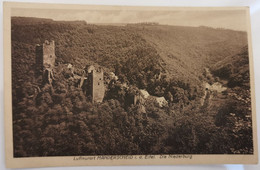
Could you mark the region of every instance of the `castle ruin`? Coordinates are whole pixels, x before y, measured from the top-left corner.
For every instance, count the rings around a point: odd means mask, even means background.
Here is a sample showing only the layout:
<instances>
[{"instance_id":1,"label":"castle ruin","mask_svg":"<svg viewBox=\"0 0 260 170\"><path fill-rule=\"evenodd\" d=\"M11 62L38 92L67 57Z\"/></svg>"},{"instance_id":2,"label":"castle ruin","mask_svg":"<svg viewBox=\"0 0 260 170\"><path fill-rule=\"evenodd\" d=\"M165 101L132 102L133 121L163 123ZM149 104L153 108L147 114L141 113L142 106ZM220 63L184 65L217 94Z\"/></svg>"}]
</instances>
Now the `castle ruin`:
<instances>
[{"instance_id":1,"label":"castle ruin","mask_svg":"<svg viewBox=\"0 0 260 170\"><path fill-rule=\"evenodd\" d=\"M51 84L53 79L53 68L54 70L56 56L55 55L55 46L54 41L49 42L48 40L44 40L46 41L41 45L36 45L36 76L38 76L42 75L42 79L43 83L47 83Z\"/></svg>"},{"instance_id":2,"label":"castle ruin","mask_svg":"<svg viewBox=\"0 0 260 170\"><path fill-rule=\"evenodd\" d=\"M90 96L93 103L96 102L102 102L105 94L104 77L103 69L100 67L96 69L93 65L89 65L91 66L87 66L86 71L87 75L87 79L85 84L83 88L87 96Z\"/></svg>"},{"instance_id":3,"label":"castle ruin","mask_svg":"<svg viewBox=\"0 0 260 170\"><path fill-rule=\"evenodd\" d=\"M102 102L105 95L104 75L103 71L104 70L100 67L96 69L93 65L88 65L85 69L82 76L80 77L80 81L79 85L83 90L87 97L90 97L92 103L97 102ZM44 40L46 41L41 45L36 45L36 76L42 76L42 83L44 84L46 83L51 84L54 77L53 76L53 71L54 73L56 55L55 54L55 45L54 41L49 42L48 40ZM72 72L73 74L73 67L71 64L67 66Z\"/></svg>"}]
</instances>

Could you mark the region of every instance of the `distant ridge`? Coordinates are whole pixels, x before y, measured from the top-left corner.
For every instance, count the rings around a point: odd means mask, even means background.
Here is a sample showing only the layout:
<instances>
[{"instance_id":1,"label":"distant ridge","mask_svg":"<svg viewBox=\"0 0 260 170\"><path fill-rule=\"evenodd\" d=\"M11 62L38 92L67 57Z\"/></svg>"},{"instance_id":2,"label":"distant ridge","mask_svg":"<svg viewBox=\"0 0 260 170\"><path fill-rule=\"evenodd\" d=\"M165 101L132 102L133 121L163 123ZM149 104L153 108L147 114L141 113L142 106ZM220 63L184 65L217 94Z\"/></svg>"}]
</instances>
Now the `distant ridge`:
<instances>
[{"instance_id":1,"label":"distant ridge","mask_svg":"<svg viewBox=\"0 0 260 170\"><path fill-rule=\"evenodd\" d=\"M29 25L42 24L55 23L59 23L76 24L86 24L87 22L82 20L70 21L56 21L52 19L46 18L27 17L22 17L15 16L11 17L12 19L12 24L17 25Z\"/></svg>"}]
</instances>

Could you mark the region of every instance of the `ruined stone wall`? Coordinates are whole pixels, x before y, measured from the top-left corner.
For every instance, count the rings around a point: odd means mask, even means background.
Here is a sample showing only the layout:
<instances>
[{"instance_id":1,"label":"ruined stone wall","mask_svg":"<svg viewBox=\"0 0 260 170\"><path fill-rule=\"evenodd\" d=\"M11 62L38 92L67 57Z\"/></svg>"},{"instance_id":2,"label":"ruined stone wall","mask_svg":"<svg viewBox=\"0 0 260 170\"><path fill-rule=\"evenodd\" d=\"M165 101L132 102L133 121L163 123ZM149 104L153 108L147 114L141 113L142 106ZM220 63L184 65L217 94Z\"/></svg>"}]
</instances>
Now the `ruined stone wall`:
<instances>
[{"instance_id":1,"label":"ruined stone wall","mask_svg":"<svg viewBox=\"0 0 260 170\"><path fill-rule=\"evenodd\" d=\"M43 73L43 50L42 45L36 45L36 61L35 70L36 76L42 75Z\"/></svg>"},{"instance_id":2,"label":"ruined stone wall","mask_svg":"<svg viewBox=\"0 0 260 170\"><path fill-rule=\"evenodd\" d=\"M91 75L92 90L91 88L92 92L92 102L102 102L104 97L105 91L104 83L104 79L103 70L101 69L97 69L99 70L92 70L91 74L92 76Z\"/></svg>"},{"instance_id":3,"label":"ruined stone wall","mask_svg":"<svg viewBox=\"0 0 260 170\"><path fill-rule=\"evenodd\" d=\"M43 66L44 70L46 69L51 71L54 68L55 64L55 46L54 41L48 42L49 41L45 41L45 43L43 45Z\"/></svg>"},{"instance_id":4,"label":"ruined stone wall","mask_svg":"<svg viewBox=\"0 0 260 170\"><path fill-rule=\"evenodd\" d=\"M36 76L38 76L42 75L44 79L44 77L46 70L48 73L48 75L50 74L54 74L52 73L54 66L55 68L55 58L56 60L55 51L55 46L54 41L49 42L49 41L46 40L42 45L36 45ZM42 81L50 82L50 78L47 79L49 80L44 80ZM46 76L49 77L51 77L50 76Z\"/></svg>"}]
</instances>

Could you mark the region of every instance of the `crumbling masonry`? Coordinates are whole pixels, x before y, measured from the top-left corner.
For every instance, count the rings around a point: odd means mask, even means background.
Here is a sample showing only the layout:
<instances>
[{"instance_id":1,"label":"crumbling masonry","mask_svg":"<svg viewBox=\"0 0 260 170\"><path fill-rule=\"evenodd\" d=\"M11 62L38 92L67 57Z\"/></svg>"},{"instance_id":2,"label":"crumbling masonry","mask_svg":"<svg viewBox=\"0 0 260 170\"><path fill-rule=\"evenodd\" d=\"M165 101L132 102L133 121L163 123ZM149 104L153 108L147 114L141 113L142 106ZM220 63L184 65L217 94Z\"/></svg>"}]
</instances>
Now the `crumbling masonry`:
<instances>
[{"instance_id":1,"label":"crumbling masonry","mask_svg":"<svg viewBox=\"0 0 260 170\"><path fill-rule=\"evenodd\" d=\"M100 67L96 69L93 65L89 65L84 72L81 78L80 77L80 82L79 87L81 87L85 93L87 97L91 97L90 98L93 103L96 102L102 102L105 94L104 78L103 69ZM36 45L36 76L42 76L42 83L44 84L48 83L51 84L53 79L53 75L55 64L56 55L55 54L55 46L54 41L50 42L46 40L42 45Z\"/></svg>"},{"instance_id":2,"label":"crumbling masonry","mask_svg":"<svg viewBox=\"0 0 260 170\"><path fill-rule=\"evenodd\" d=\"M87 75L87 79L85 84L86 84L83 89L85 88L85 92L87 96L90 96L93 103L96 102L102 102L105 94L104 78L103 69L100 67L96 69L95 68L94 66L90 65L87 69L86 71Z\"/></svg>"},{"instance_id":3,"label":"crumbling masonry","mask_svg":"<svg viewBox=\"0 0 260 170\"><path fill-rule=\"evenodd\" d=\"M55 46L54 41L49 42L49 41L46 40L42 45L36 45L36 76L38 76L42 75L42 79L43 83L47 83L51 84L53 79L53 68L54 70L56 56L55 55Z\"/></svg>"}]
</instances>

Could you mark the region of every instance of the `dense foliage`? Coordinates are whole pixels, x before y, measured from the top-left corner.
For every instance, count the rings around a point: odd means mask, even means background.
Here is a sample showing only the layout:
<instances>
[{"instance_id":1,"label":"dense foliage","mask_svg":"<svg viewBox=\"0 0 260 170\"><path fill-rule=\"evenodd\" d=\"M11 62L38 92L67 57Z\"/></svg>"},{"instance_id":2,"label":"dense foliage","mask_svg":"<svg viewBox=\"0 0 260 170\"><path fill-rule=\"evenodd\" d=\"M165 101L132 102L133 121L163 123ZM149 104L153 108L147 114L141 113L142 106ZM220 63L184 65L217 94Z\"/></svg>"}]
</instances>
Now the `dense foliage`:
<instances>
[{"instance_id":1,"label":"dense foliage","mask_svg":"<svg viewBox=\"0 0 260 170\"><path fill-rule=\"evenodd\" d=\"M39 156L47 156L115 154L149 154L176 153L216 154L220 153L249 154L253 152L248 57L247 48L241 49L246 44L245 33L228 30L223 30L201 27L195 28L140 24L124 26L104 26L90 25L83 22L58 22L33 18L12 18L12 72L14 157ZM103 67L106 73L113 71L120 79L107 85L105 100L101 103L91 103L84 94L81 88L77 87L75 80L66 67L65 63L72 63L78 70L82 70L86 64L97 64ZM35 62L35 44L41 44L46 39L55 40L57 58L53 84L41 85L41 77L34 76ZM146 89L151 95L165 97L169 104L164 107L160 107L154 102L144 102L145 114L139 105L131 105L127 100L130 95L140 89ZM205 94L204 81L213 83L218 81L229 88L223 93L207 93L212 97L206 97L203 106L200 102ZM203 74L203 68L210 67L213 74ZM130 88L123 88L124 82ZM234 63L230 56L237 59ZM213 66L215 61L221 61ZM236 52L242 49L240 54Z\"/></svg>"}]
</instances>

